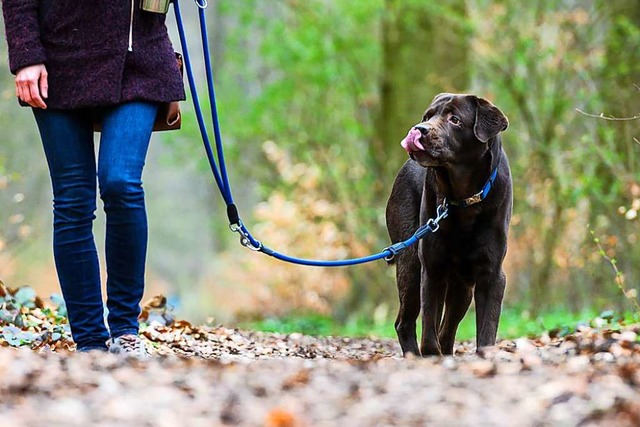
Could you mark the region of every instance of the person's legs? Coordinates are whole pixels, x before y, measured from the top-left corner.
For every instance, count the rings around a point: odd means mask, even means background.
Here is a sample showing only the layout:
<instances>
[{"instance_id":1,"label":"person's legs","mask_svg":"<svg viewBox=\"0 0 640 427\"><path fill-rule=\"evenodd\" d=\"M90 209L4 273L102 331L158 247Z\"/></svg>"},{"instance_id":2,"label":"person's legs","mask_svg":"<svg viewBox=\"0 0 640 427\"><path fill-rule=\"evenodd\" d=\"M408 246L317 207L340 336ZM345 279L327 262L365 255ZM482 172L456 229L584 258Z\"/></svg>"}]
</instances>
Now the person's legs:
<instances>
[{"instance_id":1,"label":"person's legs","mask_svg":"<svg viewBox=\"0 0 640 427\"><path fill-rule=\"evenodd\" d=\"M85 113L77 111L64 111L33 109L40 133L50 172L54 198L54 225L53 242L55 263L63 295L67 308L72 334L79 350L88 349L106 349L108 333L104 323L104 309L102 300L98 257L92 231L92 223L95 218L96 200L96 170L91 119Z\"/></svg>"},{"instance_id":2,"label":"person's legs","mask_svg":"<svg viewBox=\"0 0 640 427\"><path fill-rule=\"evenodd\" d=\"M107 293L108 321L112 338L138 333L138 317L140 310L140 303L144 289L144 278L147 243L147 221L141 177L154 121L158 107L156 103L132 102L106 110L103 120L98 160L98 180L107 220L106 239Z\"/></svg>"}]
</instances>

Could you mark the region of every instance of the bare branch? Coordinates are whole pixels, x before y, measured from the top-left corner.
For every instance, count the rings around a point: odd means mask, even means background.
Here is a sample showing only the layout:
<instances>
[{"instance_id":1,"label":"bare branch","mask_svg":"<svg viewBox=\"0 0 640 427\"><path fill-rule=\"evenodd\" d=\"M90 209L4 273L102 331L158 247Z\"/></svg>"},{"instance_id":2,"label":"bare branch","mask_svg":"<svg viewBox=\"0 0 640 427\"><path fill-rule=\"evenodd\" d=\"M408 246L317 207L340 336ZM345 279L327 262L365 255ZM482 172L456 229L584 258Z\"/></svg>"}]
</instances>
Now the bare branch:
<instances>
[{"instance_id":1,"label":"bare branch","mask_svg":"<svg viewBox=\"0 0 640 427\"><path fill-rule=\"evenodd\" d=\"M636 143L640 144L640 140L637 139L639 138L634 137L633 139Z\"/></svg>"},{"instance_id":2,"label":"bare branch","mask_svg":"<svg viewBox=\"0 0 640 427\"><path fill-rule=\"evenodd\" d=\"M635 88L639 91L640 91L640 86L637 84L635 83L633 84Z\"/></svg>"},{"instance_id":3,"label":"bare branch","mask_svg":"<svg viewBox=\"0 0 640 427\"><path fill-rule=\"evenodd\" d=\"M576 107L576 111L586 116L596 118L612 121L630 121L640 119L640 115L636 115L631 117L622 117L622 118L610 116L606 116L602 113L599 115L592 114L584 112Z\"/></svg>"}]
</instances>

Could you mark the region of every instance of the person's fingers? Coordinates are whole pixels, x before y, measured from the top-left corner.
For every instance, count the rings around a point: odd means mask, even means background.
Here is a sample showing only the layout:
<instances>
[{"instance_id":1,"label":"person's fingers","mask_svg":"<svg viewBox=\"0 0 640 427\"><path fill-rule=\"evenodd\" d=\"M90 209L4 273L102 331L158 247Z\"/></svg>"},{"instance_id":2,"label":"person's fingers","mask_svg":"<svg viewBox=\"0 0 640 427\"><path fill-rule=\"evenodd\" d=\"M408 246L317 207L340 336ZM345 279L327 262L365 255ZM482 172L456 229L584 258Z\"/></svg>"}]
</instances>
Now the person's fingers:
<instances>
[{"instance_id":1,"label":"person's fingers","mask_svg":"<svg viewBox=\"0 0 640 427\"><path fill-rule=\"evenodd\" d=\"M27 78L27 74L28 70L24 69L18 72L15 79L16 89L19 97L22 101L27 102L28 94L25 93L25 83Z\"/></svg>"},{"instance_id":2,"label":"person's fingers","mask_svg":"<svg viewBox=\"0 0 640 427\"><path fill-rule=\"evenodd\" d=\"M19 70L16 76L16 93L19 98L30 106L37 108L46 108L46 104L42 97L48 97L48 75L45 67L42 63L38 65L30 66L23 69Z\"/></svg>"},{"instance_id":3,"label":"person's fingers","mask_svg":"<svg viewBox=\"0 0 640 427\"><path fill-rule=\"evenodd\" d=\"M45 109L46 105L44 101L41 97L39 90L38 85L36 81L31 81L29 84L28 89L31 95L32 103L29 104L31 105L35 105L37 107Z\"/></svg>"},{"instance_id":4,"label":"person's fingers","mask_svg":"<svg viewBox=\"0 0 640 427\"><path fill-rule=\"evenodd\" d=\"M34 106L32 103L31 95L27 88L24 84L19 84L18 88L19 90L19 97L21 100L29 105Z\"/></svg>"},{"instance_id":5,"label":"person's fingers","mask_svg":"<svg viewBox=\"0 0 640 427\"><path fill-rule=\"evenodd\" d=\"M18 99L23 100L21 91L21 87L16 81L16 95Z\"/></svg>"},{"instance_id":6,"label":"person's fingers","mask_svg":"<svg viewBox=\"0 0 640 427\"><path fill-rule=\"evenodd\" d=\"M48 98L48 72L44 68L43 66L43 70L40 75L40 92L41 96L45 99Z\"/></svg>"},{"instance_id":7,"label":"person's fingers","mask_svg":"<svg viewBox=\"0 0 640 427\"><path fill-rule=\"evenodd\" d=\"M18 97L24 102L32 106L31 101L32 103L30 90L28 88L28 82L26 79L26 75L21 73L17 76L16 80L16 84L18 92Z\"/></svg>"}]
</instances>

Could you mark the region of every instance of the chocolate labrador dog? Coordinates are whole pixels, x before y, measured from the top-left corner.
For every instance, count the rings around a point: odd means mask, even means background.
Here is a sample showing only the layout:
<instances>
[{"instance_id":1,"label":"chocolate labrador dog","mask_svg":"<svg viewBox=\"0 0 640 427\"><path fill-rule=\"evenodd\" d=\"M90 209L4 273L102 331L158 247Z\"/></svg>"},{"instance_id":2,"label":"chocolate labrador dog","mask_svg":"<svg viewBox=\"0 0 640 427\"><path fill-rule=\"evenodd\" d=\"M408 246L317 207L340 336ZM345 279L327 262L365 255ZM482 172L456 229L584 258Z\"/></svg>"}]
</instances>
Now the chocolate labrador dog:
<instances>
[{"instance_id":1,"label":"chocolate labrador dog","mask_svg":"<svg viewBox=\"0 0 640 427\"><path fill-rule=\"evenodd\" d=\"M393 243L408 239L419 226L435 216L439 205L448 204L448 217L441 221L439 230L426 235L418 244L409 247L395 258L400 307L395 326L403 354L426 355L452 354L456 330L475 297L477 341L478 348L495 344L506 280L502 267L507 245L507 236L512 210L512 185L508 160L502 146L500 133L508 127L508 120L498 108L485 99L476 96L443 93L436 96L419 123L412 128L402 144L410 157L398 173L386 209L387 228ZM422 307L422 335L420 349L416 337L416 320Z\"/></svg>"}]
</instances>

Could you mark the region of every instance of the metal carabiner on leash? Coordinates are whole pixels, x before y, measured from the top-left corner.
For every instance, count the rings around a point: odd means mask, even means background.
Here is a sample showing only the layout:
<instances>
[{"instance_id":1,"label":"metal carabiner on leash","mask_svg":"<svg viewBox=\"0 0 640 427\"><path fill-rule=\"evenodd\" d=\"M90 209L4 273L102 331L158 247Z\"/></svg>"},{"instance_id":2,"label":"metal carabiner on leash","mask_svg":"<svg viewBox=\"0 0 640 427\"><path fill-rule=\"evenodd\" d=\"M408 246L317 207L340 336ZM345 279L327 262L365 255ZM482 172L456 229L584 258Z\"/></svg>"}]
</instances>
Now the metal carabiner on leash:
<instances>
[{"instance_id":1,"label":"metal carabiner on leash","mask_svg":"<svg viewBox=\"0 0 640 427\"><path fill-rule=\"evenodd\" d=\"M245 247L253 251L258 252L262 250L263 246L261 242L256 240L257 245L252 244L251 240L248 235L244 230L244 226L241 220L238 220L238 222L229 224L229 227L231 231L240 235L240 244Z\"/></svg>"},{"instance_id":2,"label":"metal carabiner on leash","mask_svg":"<svg viewBox=\"0 0 640 427\"><path fill-rule=\"evenodd\" d=\"M430 232L436 232L440 227L439 222L448 216L448 203L446 197L441 204L437 208L436 214L436 218L431 218L426 222L426 226L430 228Z\"/></svg>"},{"instance_id":3,"label":"metal carabiner on leash","mask_svg":"<svg viewBox=\"0 0 640 427\"><path fill-rule=\"evenodd\" d=\"M410 246L415 243L429 233L434 233L439 230L440 227L439 222L448 216L448 203L445 197L442 203L437 209L436 217L428 219L426 223L418 228L412 236L408 239L394 244L383 249L383 252L389 252L389 255L383 257L385 261L390 262L400 253Z\"/></svg>"}]
</instances>

